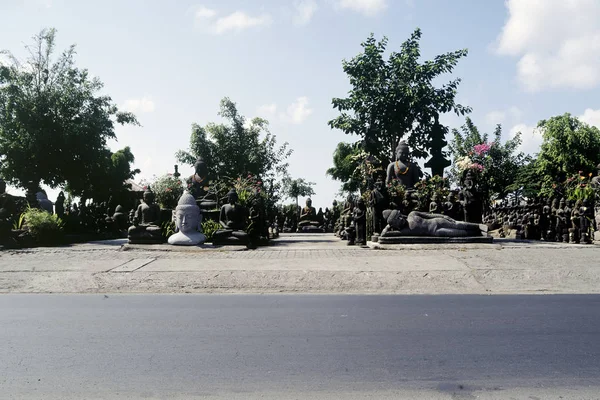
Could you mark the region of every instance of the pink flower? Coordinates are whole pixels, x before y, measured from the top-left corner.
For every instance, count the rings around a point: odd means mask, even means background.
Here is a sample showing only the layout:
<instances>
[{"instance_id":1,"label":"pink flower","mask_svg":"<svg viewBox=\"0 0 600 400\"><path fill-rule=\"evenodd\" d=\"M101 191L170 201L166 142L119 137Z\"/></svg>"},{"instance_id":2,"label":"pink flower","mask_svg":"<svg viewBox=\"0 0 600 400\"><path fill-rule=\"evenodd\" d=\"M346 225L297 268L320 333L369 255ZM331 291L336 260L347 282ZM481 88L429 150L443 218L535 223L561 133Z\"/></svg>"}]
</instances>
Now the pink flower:
<instances>
[{"instance_id":1,"label":"pink flower","mask_svg":"<svg viewBox=\"0 0 600 400\"><path fill-rule=\"evenodd\" d=\"M484 170L484 166L478 163L473 163L471 166L472 169L475 169L481 172Z\"/></svg>"},{"instance_id":2,"label":"pink flower","mask_svg":"<svg viewBox=\"0 0 600 400\"><path fill-rule=\"evenodd\" d=\"M476 145L474 147L474 152L479 156L481 156L487 153L491 148L491 144L483 143L482 144Z\"/></svg>"}]
</instances>

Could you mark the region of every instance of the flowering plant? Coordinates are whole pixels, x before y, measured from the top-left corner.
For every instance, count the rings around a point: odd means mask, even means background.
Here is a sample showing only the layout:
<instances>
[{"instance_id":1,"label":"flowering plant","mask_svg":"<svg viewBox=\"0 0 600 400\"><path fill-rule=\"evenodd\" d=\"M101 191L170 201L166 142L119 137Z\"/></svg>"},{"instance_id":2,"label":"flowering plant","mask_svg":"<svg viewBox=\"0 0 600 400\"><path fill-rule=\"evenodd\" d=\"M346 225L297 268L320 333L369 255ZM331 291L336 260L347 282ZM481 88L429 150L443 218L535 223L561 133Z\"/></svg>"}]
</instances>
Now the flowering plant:
<instances>
[{"instance_id":1,"label":"flowering plant","mask_svg":"<svg viewBox=\"0 0 600 400\"><path fill-rule=\"evenodd\" d=\"M178 201L184 191L183 182L177 177L173 176L173 174L169 173L154 179L154 182L150 184L151 190L154 192L157 203L163 208L170 209L175 209Z\"/></svg>"},{"instance_id":2,"label":"flowering plant","mask_svg":"<svg viewBox=\"0 0 600 400\"><path fill-rule=\"evenodd\" d=\"M400 181L396 179L392 179L387 185L387 189L390 196L395 197L400 201L404 200L404 199L406 192L406 188Z\"/></svg>"},{"instance_id":3,"label":"flowering plant","mask_svg":"<svg viewBox=\"0 0 600 400\"><path fill-rule=\"evenodd\" d=\"M592 173L586 174L582 171L579 171L578 175L571 176L566 181L561 184L553 184L553 188L557 194L561 194L571 200L582 200L586 199L593 200L595 199L596 193L591 182L593 174Z\"/></svg>"}]
</instances>

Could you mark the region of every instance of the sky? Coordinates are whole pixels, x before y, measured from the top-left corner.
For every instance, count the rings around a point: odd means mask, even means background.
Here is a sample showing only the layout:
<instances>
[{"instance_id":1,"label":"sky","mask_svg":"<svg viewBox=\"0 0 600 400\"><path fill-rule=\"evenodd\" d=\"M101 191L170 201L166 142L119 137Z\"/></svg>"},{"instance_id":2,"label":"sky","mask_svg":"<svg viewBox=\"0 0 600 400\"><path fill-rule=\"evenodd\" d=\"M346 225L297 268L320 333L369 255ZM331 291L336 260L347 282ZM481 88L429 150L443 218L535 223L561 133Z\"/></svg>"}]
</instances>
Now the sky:
<instances>
[{"instance_id":1,"label":"sky","mask_svg":"<svg viewBox=\"0 0 600 400\"><path fill-rule=\"evenodd\" d=\"M593 125L600 126L600 0L259 0L181 0L169 2L154 0L0 0L0 47L24 58L23 46L43 28L56 27L58 51L77 44L77 65L103 80L104 90L120 108L136 113L142 127L117 127L117 141L109 142L113 152L128 145L136 157L135 166L143 171L135 181L173 172L176 150L188 148L192 123L221 122L217 115L220 98L230 97L246 118L263 117L270 121L270 129L280 143L287 142L294 151L289 160L291 176L315 182L314 206L326 208L337 195L340 185L326 176L337 142L359 139L329 128L327 122L338 115L330 103L333 97L345 97L350 87L341 62L360 53L360 44L372 33L378 38L389 37L388 50L395 52L417 27L422 29L421 49L423 61L449 51L467 48L470 55L460 61L453 74L444 76L441 82L457 77L462 78L456 101L474 108L470 116L481 131L492 133L496 124L501 124L506 138L522 131L523 152L537 153L542 136L534 129L538 121L568 112ZM465 118L446 113L440 121L451 129L461 127ZM184 177L194 172L192 166L178 166ZM56 191L48 192L53 201Z\"/></svg>"}]
</instances>

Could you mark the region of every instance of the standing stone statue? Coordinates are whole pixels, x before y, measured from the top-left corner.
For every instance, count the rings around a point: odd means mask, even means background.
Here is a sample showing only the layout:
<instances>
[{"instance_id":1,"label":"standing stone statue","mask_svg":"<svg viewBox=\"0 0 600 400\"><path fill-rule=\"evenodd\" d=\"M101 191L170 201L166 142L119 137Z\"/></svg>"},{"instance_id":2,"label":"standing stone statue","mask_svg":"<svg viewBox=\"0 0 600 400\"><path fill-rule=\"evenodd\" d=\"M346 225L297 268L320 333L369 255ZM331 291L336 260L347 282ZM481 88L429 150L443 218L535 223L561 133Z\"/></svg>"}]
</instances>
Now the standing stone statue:
<instances>
[{"instance_id":1,"label":"standing stone statue","mask_svg":"<svg viewBox=\"0 0 600 400\"><path fill-rule=\"evenodd\" d=\"M477 187L477 183L474 175L470 170L466 172L463 182L463 187L460 193L460 199L464 213L464 221L472 223L482 223L483 205L481 195Z\"/></svg>"},{"instance_id":2,"label":"standing stone statue","mask_svg":"<svg viewBox=\"0 0 600 400\"><path fill-rule=\"evenodd\" d=\"M64 205L65 201L65 196L63 191L60 191L57 197L56 201L54 205L54 209L57 216L62 219L65 215L65 209Z\"/></svg>"},{"instance_id":3,"label":"standing stone statue","mask_svg":"<svg viewBox=\"0 0 600 400\"><path fill-rule=\"evenodd\" d=\"M206 238L202 231L201 223L202 221L202 216L194 198L188 191L185 191L178 201L175 212L175 222L178 232L172 235L168 239L168 243L172 245L184 245L191 246L201 244L205 242Z\"/></svg>"},{"instance_id":4,"label":"standing stone statue","mask_svg":"<svg viewBox=\"0 0 600 400\"><path fill-rule=\"evenodd\" d=\"M387 168L387 172L386 185L390 183L393 179L397 180L405 186L407 190L414 189L415 184L422 178L423 174L419 166L410 160L410 154L408 144L404 141L400 141L396 149L395 161L389 164Z\"/></svg>"},{"instance_id":5,"label":"standing stone statue","mask_svg":"<svg viewBox=\"0 0 600 400\"><path fill-rule=\"evenodd\" d=\"M366 245L366 206L364 201L362 197L358 199L357 204L353 212L353 217L355 229L355 245Z\"/></svg>"}]
</instances>

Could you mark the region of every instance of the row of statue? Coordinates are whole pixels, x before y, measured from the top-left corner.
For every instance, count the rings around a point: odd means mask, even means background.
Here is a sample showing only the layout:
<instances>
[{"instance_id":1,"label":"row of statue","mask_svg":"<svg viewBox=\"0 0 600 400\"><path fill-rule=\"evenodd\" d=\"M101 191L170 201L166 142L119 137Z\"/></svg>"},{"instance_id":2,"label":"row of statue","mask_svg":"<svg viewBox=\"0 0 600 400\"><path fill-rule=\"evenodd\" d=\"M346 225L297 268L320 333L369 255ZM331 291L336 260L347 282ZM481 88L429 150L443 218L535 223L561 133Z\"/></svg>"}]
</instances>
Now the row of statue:
<instances>
[{"instance_id":1,"label":"row of statue","mask_svg":"<svg viewBox=\"0 0 600 400\"><path fill-rule=\"evenodd\" d=\"M517 239L536 240L542 240L550 242L580 243L589 244L594 240L594 233L600 226L600 213L595 214L593 199L568 200L564 198L544 199L537 197L524 202L514 201L510 203L506 201L493 206L485 216L486 223L497 230L500 237L512 237Z\"/></svg>"}]
</instances>

